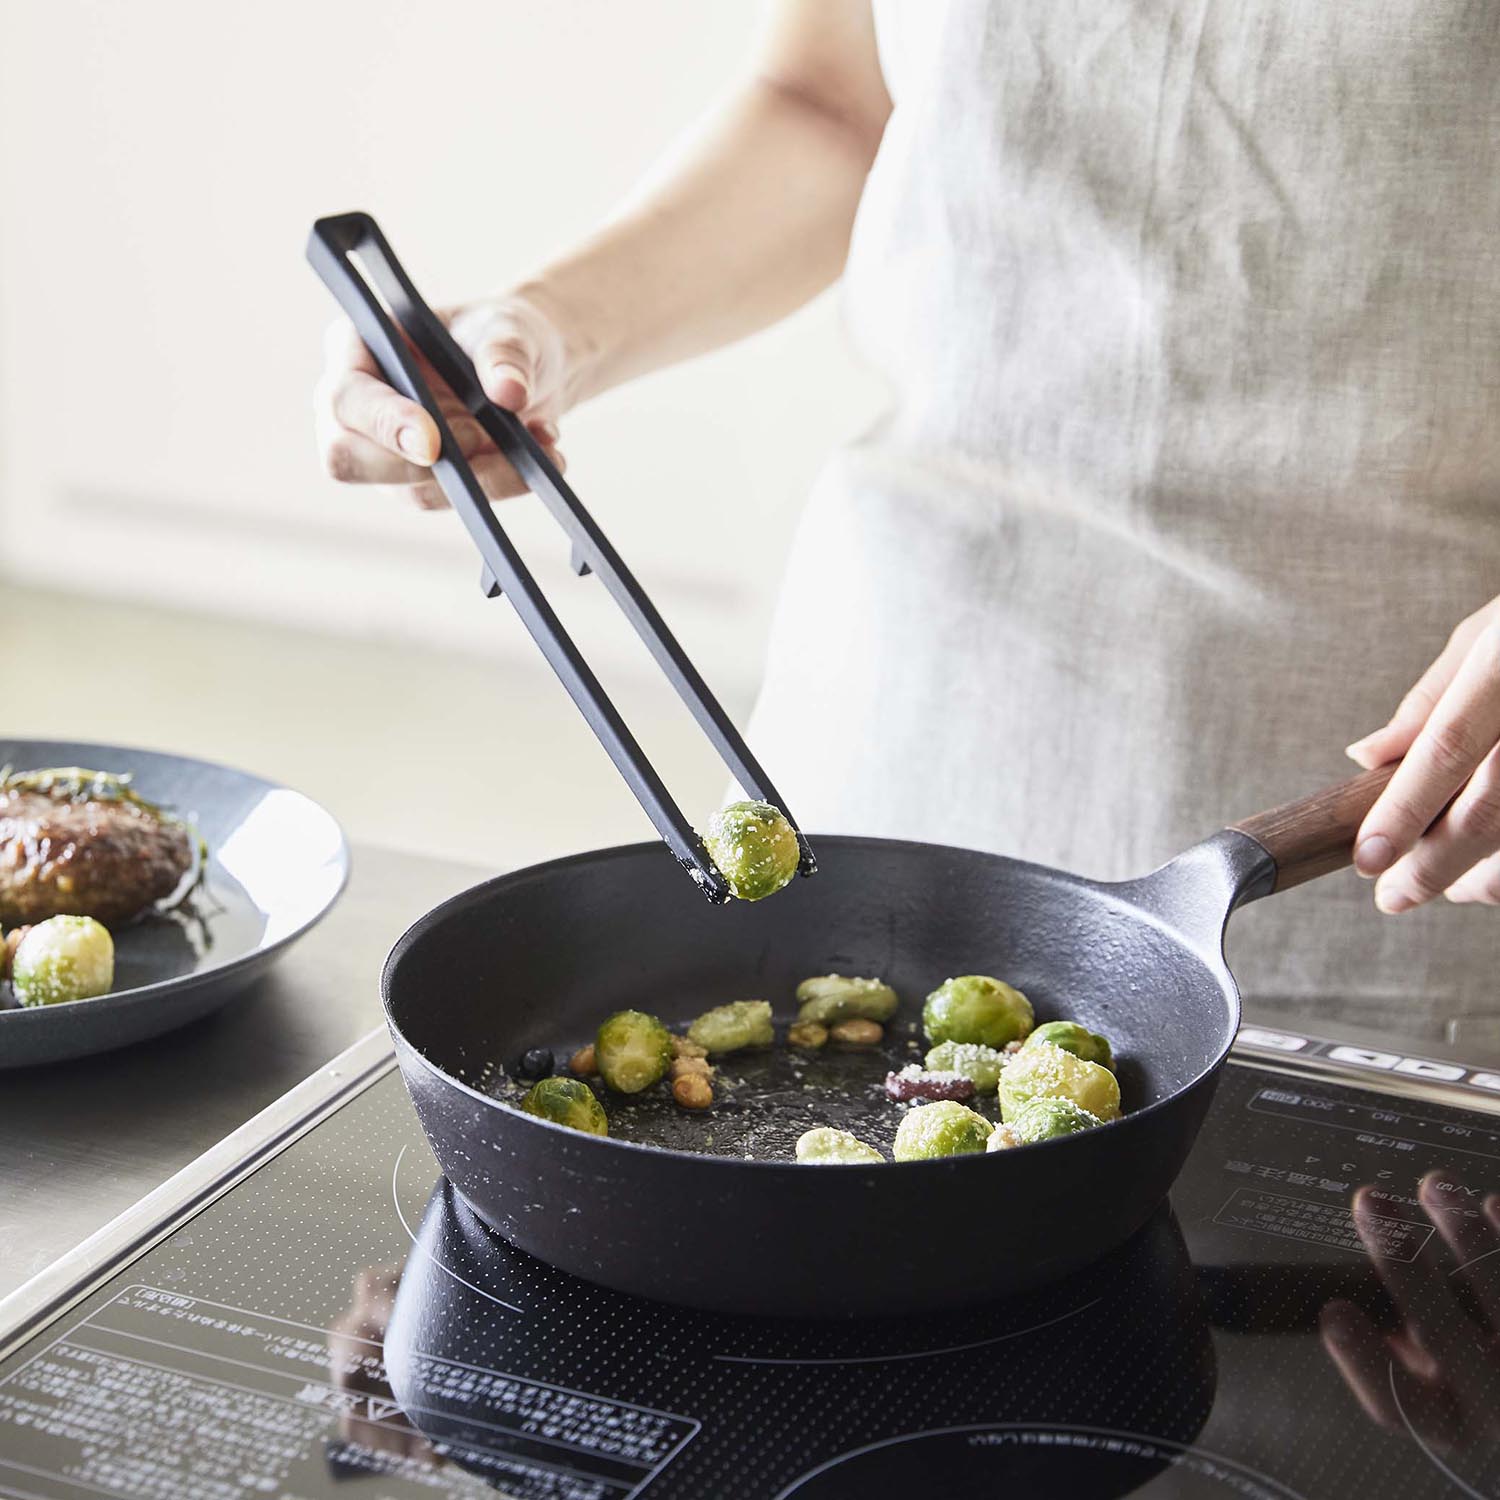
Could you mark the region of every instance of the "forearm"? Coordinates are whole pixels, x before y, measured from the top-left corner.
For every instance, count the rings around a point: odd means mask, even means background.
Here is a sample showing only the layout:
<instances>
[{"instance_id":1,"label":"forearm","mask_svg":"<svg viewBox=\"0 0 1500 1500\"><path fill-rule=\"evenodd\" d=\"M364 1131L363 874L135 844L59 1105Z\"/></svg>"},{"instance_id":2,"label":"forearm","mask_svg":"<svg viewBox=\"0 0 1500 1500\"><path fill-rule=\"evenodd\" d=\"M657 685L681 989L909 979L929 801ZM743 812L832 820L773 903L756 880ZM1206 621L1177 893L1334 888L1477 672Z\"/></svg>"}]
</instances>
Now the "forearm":
<instances>
[{"instance_id":1,"label":"forearm","mask_svg":"<svg viewBox=\"0 0 1500 1500\"><path fill-rule=\"evenodd\" d=\"M761 76L746 84L700 131L683 154L599 232L517 288L558 326L569 349L567 402L569 406L633 377L726 344L783 318L836 280L844 264L854 215L879 135L869 122L851 120L776 78Z\"/></svg>"}]
</instances>

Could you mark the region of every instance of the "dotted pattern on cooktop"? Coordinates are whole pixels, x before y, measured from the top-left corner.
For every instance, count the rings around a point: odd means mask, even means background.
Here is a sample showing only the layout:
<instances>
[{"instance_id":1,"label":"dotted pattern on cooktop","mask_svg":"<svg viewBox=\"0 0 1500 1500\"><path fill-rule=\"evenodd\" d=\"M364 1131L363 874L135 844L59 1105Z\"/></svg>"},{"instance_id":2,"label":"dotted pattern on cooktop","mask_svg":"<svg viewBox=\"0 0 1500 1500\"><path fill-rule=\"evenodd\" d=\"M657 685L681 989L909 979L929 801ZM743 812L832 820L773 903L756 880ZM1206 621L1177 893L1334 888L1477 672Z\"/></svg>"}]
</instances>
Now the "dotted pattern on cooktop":
<instances>
[{"instance_id":1,"label":"dotted pattern on cooktop","mask_svg":"<svg viewBox=\"0 0 1500 1500\"><path fill-rule=\"evenodd\" d=\"M745 1500L965 1493L1395 1500L1500 1495L1500 1367L1492 1319L1500 1314L1500 1252L1500 1224L1485 1217L1484 1195L1500 1189L1500 1162L1479 1151L1443 1158L1483 1117L1427 1106L1422 1130L1377 1095L1232 1067L1172 1204L1126 1249L1063 1283L1006 1303L942 1316L836 1324L712 1316L633 1299L564 1277L496 1239L441 1180L396 1076L388 1075L145 1256L0 1367L0 1494L51 1500L101 1494L211 1500L266 1493L285 1497L510 1494L525 1500ZM1372 1185L1395 1298L1424 1330L1439 1373L1367 1370L1384 1428L1365 1415L1318 1336L1328 1303L1348 1302L1387 1324L1396 1311L1347 1224L1350 1193ZM1423 1173L1442 1168L1460 1208L1437 1224L1414 1190ZM1458 1271L1450 1237L1473 1264Z\"/></svg>"}]
</instances>

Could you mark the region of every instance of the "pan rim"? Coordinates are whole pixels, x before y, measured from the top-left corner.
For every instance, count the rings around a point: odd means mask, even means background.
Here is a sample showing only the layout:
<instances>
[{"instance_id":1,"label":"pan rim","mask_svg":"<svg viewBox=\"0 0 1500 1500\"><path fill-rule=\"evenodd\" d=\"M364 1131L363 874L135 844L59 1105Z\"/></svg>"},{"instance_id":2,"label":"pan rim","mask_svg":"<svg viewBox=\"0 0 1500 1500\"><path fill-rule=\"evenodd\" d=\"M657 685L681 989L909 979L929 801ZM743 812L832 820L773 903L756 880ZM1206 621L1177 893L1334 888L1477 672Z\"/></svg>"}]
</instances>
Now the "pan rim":
<instances>
[{"instance_id":1,"label":"pan rim","mask_svg":"<svg viewBox=\"0 0 1500 1500\"><path fill-rule=\"evenodd\" d=\"M413 1057L429 1074L483 1106L497 1108L524 1125L558 1133L583 1150L622 1150L700 1167L716 1166L802 1173L812 1166L846 1175L894 1168L968 1170L963 1164L1077 1142L1095 1134L1091 1131L992 1152L977 1152L919 1161L870 1163L810 1163L712 1155L578 1131L534 1115L477 1088L437 1064L407 1038L392 1012L393 973L407 951L449 916L488 897L499 886L528 884L572 867L658 853L673 858L665 845L654 839L565 855L493 876L447 898L411 924L394 943L382 967L380 983L381 1002L386 1024L399 1053ZM1098 1127L1110 1131L1159 1113L1201 1088L1221 1070L1232 1049L1242 1016L1242 997L1219 947L1213 963L1184 934L1159 917L1124 899L1118 892L1139 884L1139 879L1108 883L990 851L917 840L809 833L809 843L852 848L940 850L1001 861L1061 884L1086 888L1127 909L1131 916L1169 935L1196 959L1217 982L1228 1007L1227 1037L1208 1063L1185 1084L1155 1101Z\"/></svg>"}]
</instances>

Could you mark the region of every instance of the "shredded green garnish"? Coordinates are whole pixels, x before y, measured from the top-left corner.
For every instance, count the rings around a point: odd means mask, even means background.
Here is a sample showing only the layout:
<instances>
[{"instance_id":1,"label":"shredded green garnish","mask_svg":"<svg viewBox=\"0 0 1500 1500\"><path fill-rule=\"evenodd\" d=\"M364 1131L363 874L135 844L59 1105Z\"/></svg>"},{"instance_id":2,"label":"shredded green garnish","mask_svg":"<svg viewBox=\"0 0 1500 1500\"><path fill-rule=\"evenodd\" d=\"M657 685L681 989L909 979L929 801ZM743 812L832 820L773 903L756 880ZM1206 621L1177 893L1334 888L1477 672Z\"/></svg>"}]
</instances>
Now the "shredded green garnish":
<instances>
[{"instance_id":1,"label":"shredded green garnish","mask_svg":"<svg viewBox=\"0 0 1500 1500\"><path fill-rule=\"evenodd\" d=\"M118 774L73 767L46 768L20 772L6 766L0 769L0 792L31 791L69 801L120 801L139 807L165 821L184 822L164 808L142 797L132 786L133 777L130 773Z\"/></svg>"}]
</instances>

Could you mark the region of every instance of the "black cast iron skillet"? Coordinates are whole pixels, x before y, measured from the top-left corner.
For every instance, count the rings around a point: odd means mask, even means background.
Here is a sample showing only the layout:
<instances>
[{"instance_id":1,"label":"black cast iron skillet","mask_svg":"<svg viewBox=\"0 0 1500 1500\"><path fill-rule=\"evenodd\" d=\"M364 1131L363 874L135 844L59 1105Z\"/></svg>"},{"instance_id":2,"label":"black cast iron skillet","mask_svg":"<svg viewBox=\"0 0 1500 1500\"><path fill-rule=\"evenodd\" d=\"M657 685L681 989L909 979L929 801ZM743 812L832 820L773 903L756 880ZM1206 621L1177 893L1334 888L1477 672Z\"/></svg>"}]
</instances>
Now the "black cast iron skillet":
<instances>
[{"instance_id":1,"label":"black cast iron skillet","mask_svg":"<svg viewBox=\"0 0 1500 1500\"><path fill-rule=\"evenodd\" d=\"M914 1312L1009 1295L1060 1277L1120 1245L1167 1195L1201 1124L1239 1021L1238 993L1221 954L1224 925L1233 907L1346 864L1354 831L1390 774L1384 768L1220 832L1145 878L1112 885L977 851L877 839L818 837L819 876L758 904L715 908L702 901L659 844L631 846L544 864L483 884L436 909L399 940L383 975L384 1003L406 1085L442 1168L464 1199L508 1241L578 1276L630 1292L716 1310L808 1316ZM704 1116L677 1113L670 1104L612 1103L612 1139L583 1135L520 1113L500 1067L530 1047L553 1047L561 1060L613 1010L633 1005L678 1023L725 999L766 997L785 1023L799 979L828 971L882 976L897 988L913 1021L925 993L952 973L992 973L1023 988L1043 1018L1074 1017L1114 1039L1126 1114L1118 1122L1058 1141L986 1155L874 1167L798 1165L789 1158L798 1132L826 1120L888 1147L899 1115L878 1089L887 1063L866 1054L820 1054L793 1080L789 1048L724 1068L746 1080ZM892 1063L912 1057L895 1026Z\"/></svg>"},{"instance_id":2,"label":"black cast iron skillet","mask_svg":"<svg viewBox=\"0 0 1500 1500\"><path fill-rule=\"evenodd\" d=\"M482 555L485 592L506 594L665 841L593 854L508 875L445 904L406 933L388 961L382 990L401 1068L436 1155L458 1192L503 1236L564 1270L624 1290L712 1309L809 1315L912 1312L1009 1294L1059 1277L1119 1245L1161 1202L1188 1153L1238 1024L1238 996L1222 957L1222 929L1234 906L1348 863L1353 834L1391 772L1381 769L1221 832L1142 880L1109 885L975 851L871 839L823 838L824 873L767 903L721 909L705 904L666 852L715 903L729 899L725 882L520 559L460 451L414 355L424 357L568 532L577 571L597 573L746 793L788 810L636 581L520 420L488 402L471 363L421 297L371 217L355 213L317 221L307 251L391 382L430 412L442 442L434 473ZM1127 1117L1077 1137L997 1154L872 1168L798 1166L790 1160L794 1138L810 1124L834 1123L888 1144L897 1115L878 1090L885 1062L897 1067L922 1050L913 1019L918 999L947 975L993 973L1024 988L1044 1018L1078 1018L1114 1041ZM798 980L831 971L884 977L907 997L906 1028L888 1028L889 1058L827 1052L804 1066L785 1048L737 1060L708 1115L682 1115L660 1097L617 1105L609 1140L578 1134L522 1114L500 1063L536 1046L566 1054L617 1007L646 1008L678 1023L725 999L766 997L785 1021ZM800 873L818 868L800 834Z\"/></svg>"},{"instance_id":3,"label":"black cast iron skillet","mask_svg":"<svg viewBox=\"0 0 1500 1500\"><path fill-rule=\"evenodd\" d=\"M1213 1340L1183 1234L1165 1207L1117 1253L1052 1288L987 1308L849 1323L754 1319L676 1310L558 1277L495 1239L443 1182L434 1189L387 1315L381 1353L390 1384L384 1392L446 1459L496 1482L495 1430L476 1423L474 1398L433 1384L434 1361L514 1368L509 1356L524 1345L527 1376L566 1387L587 1370L594 1389L624 1391L653 1409L690 1412L706 1424L647 1493L720 1500L734 1453L749 1454L774 1433L775 1451L734 1492L867 1500L929 1500L933 1496L1102 1500L1138 1493L1177 1449L1195 1442L1211 1412L1218 1378ZM1103 1442L1041 1445L1003 1441L1005 1432L1087 1430L1103 1411L1112 1430L1150 1436L1132 1453L1110 1453ZM523 1437L499 1444L519 1457L537 1450ZM969 1442L953 1429L996 1433L997 1442ZM818 1461L838 1450L864 1449L826 1467ZM357 1301L371 1314L385 1310L366 1295ZM362 1332L380 1338L380 1324L365 1322ZM816 1465L815 1477L782 1484ZM865 1446L901 1436L890 1448ZM950 1436L914 1437L937 1428Z\"/></svg>"}]
</instances>

